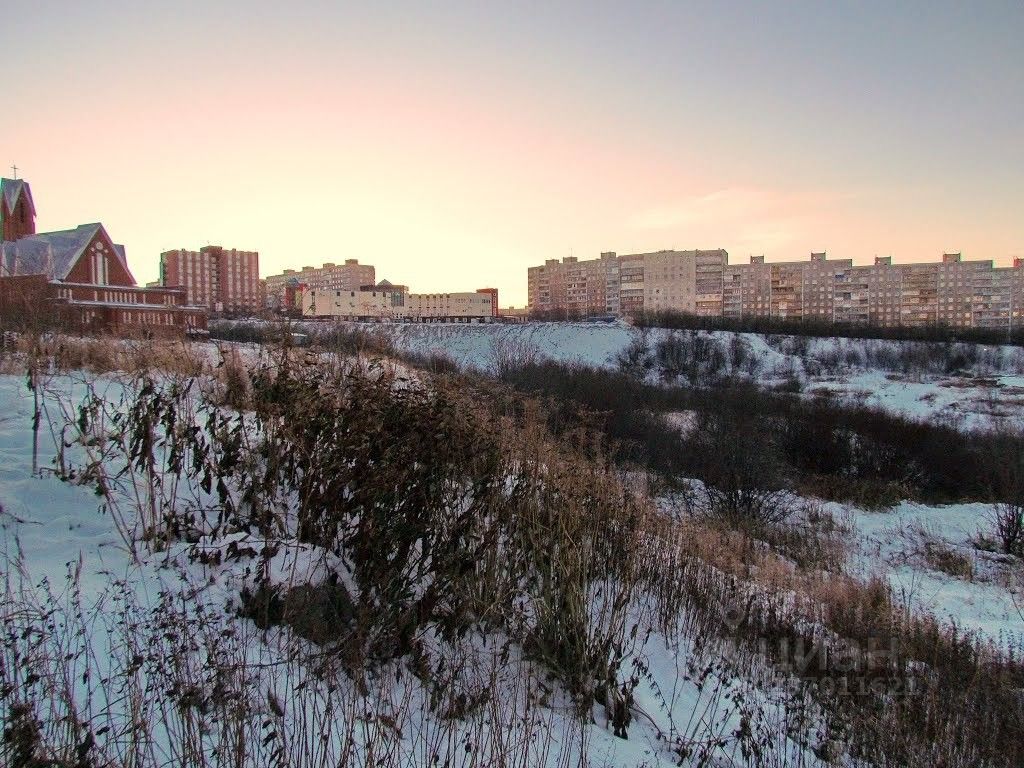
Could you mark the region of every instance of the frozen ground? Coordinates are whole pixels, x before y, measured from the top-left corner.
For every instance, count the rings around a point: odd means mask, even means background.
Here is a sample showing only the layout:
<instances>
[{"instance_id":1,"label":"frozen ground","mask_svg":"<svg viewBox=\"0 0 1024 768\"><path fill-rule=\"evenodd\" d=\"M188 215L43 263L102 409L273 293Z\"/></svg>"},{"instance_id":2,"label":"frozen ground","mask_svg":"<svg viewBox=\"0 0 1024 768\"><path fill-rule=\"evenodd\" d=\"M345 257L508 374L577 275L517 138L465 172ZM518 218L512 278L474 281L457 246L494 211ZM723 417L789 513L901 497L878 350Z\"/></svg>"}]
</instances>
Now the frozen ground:
<instances>
[{"instance_id":1,"label":"frozen ground","mask_svg":"<svg viewBox=\"0 0 1024 768\"><path fill-rule=\"evenodd\" d=\"M838 519L848 521L852 530L849 568L852 572L864 576L879 574L886 578L897 598L916 611L924 611L967 632L980 634L1000 644L1020 649L1024 643L1024 563L1018 558L980 549L976 545L980 538L990 534L993 505L978 503L928 506L906 501L887 512L870 512L832 503L825 505Z\"/></svg>"},{"instance_id":2,"label":"frozen ground","mask_svg":"<svg viewBox=\"0 0 1024 768\"><path fill-rule=\"evenodd\" d=\"M89 697L91 712L111 713L129 705L95 681L111 677L143 658L149 660L134 675L152 678L173 669L180 690L182 680L203 679L215 669L231 668L234 706L253 697L249 738L266 739L266 723L279 718L293 750L306 732L318 734L308 765L334 762L376 764L370 750L387 748L386 756L405 755L402 765L487 764L488 739L505 738L530 766L580 764L582 753L590 765L652 766L677 764L679 743L708 744L709 764L745 765L732 736L755 700L764 714L752 722L767 735L779 730L773 718L781 717L781 707L743 678L719 676L722 662L713 646L696 653L691 644L649 632L626 660L644 670L636 691L636 710L628 740L616 737L602 707L594 706L594 723L581 723L556 685L499 638L471 638L455 650L429 634L422 639L438 653L468 654L463 683L468 688L497 688L496 707L480 721L441 720L430 705L430 692L398 663L362 690L344 675L331 687L311 665L320 656L313 647L279 629L261 630L237 613L239 592L253 583L254 554L270 543L278 550L268 563L271 582L317 584L337 566L329 554L289 538L267 543L239 533L178 543L159 553L138 545L133 554L91 487L59 481L47 468L55 446L45 417L37 449L41 471L33 472L32 397L22 376L0 375L0 578L7 584L7 600L40 607L65 606L73 619L80 605L87 639L77 638L58 610L55 627L72 655L78 696ZM168 701L139 715L154 724L150 739L120 743L119 762L184 763L181 752L187 712ZM57 376L48 385L71 404L83 395L80 376ZM801 750L783 736L770 738L784 756ZM99 390L116 399L121 390L111 379L101 377ZM213 745L218 733L215 720L204 737ZM57 430L61 421L52 406L48 414ZM145 653L131 651L138 642Z\"/></svg>"}]
</instances>

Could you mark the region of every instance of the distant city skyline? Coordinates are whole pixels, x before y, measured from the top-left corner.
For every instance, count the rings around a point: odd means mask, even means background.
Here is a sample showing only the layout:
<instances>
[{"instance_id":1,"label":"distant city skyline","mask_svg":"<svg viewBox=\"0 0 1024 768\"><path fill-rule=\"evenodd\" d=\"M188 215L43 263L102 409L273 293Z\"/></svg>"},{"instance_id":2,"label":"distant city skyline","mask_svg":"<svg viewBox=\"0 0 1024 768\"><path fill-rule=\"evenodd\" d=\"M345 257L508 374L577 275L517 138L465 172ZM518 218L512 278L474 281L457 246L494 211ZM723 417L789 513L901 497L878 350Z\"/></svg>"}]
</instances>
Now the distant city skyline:
<instances>
[{"instance_id":1,"label":"distant city skyline","mask_svg":"<svg viewBox=\"0 0 1024 768\"><path fill-rule=\"evenodd\" d=\"M38 202L40 232L101 220L126 252L140 284L157 278L160 252L209 243L259 251L262 274L352 258L375 265L379 276L426 292L496 286L504 304L526 304L526 268L548 259L673 249L726 249L734 263L763 252L769 262L805 257L814 250L862 263L890 254L896 262L931 261L950 251L1006 265L1024 253L1024 5L1018 2L787 3L557 3L515 8L462 3L349 6L300 0L285 7L257 0L144 7L122 0L49 0L6 12L0 36L5 53L4 118L0 123L0 174L28 179Z\"/></svg>"}]
</instances>

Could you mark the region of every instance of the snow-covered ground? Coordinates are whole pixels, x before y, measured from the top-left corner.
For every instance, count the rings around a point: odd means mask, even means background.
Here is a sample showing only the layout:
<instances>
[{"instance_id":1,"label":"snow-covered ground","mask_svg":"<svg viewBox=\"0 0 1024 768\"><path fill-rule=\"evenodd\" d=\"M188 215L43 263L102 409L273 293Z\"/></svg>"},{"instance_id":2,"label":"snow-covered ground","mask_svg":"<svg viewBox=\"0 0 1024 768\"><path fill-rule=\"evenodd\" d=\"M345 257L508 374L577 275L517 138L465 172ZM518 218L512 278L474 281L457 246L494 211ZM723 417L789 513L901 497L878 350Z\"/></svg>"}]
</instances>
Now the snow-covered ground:
<instances>
[{"instance_id":1,"label":"snow-covered ground","mask_svg":"<svg viewBox=\"0 0 1024 768\"><path fill-rule=\"evenodd\" d=\"M154 679L167 674L178 697L184 684L227 674L228 696L222 714L245 706L247 738L268 746L272 730L297 764L488 765L488 754L501 754L500 738L524 765L677 765L683 743L715 764L746 764L734 737L742 718L778 749L783 761L803 751L784 735L785 706L750 682L726 673L718 647L705 644L701 649L649 629L626 659L624 672L638 669L635 712L628 739L616 737L603 707L594 706L592 723L580 719L556 683L501 637L473 637L453 646L428 633L421 639L439 655L450 654L465 690L498 692L487 712L464 721L441 717L427 687L399 661L359 685L347 676L325 677L320 650L280 628L261 629L237 613L240 591L254 585L255 554L269 544L277 550L267 563L271 583L318 584L337 566L330 554L288 538L267 543L242 533L175 543L162 552L130 545L90 485L62 482L48 469L55 450L50 425L59 433L61 418L52 397L38 438L38 471L33 471L33 398L21 376L3 375L0 382L0 581L6 582L8 607L24 620L23 605L56 610L52 632L69 653L74 689L93 717L98 740L129 706L143 707L132 716L148 721L146 738L120 740L108 748L123 762L186 763L188 717L200 717L203 750L224 747L216 716L194 714L175 697L126 699L102 680L139 680L140 690L165 690ZM84 395L84 375L54 376L47 384L56 398L72 406ZM121 392L113 377L88 377L113 402ZM269 752L253 749L246 764L262 764ZM138 534L137 519L119 521Z\"/></svg>"},{"instance_id":2,"label":"snow-covered ground","mask_svg":"<svg viewBox=\"0 0 1024 768\"><path fill-rule=\"evenodd\" d=\"M770 386L798 377L807 395L829 395L845 402L875 406L909 418L942 422L963 428L992 426L993 419L1020 424L1024 418L1024 350L1014 347L964 345L971 353L952 373L946 373L944 361L960 362L942 345L877 340L804 338L718 331L704 334L727 351L737 338L757 364L753 379ZM462 366L493 370L507 360L543 359L608 368L617 368L619 356L643 337L651 349L674 332L661 329L639 330L623 322L607 323L578 323L365 325L366 329L386 335L401 351L445 354Z\"/></svg>"},{"instance_id":3,"label":"snow-covered ground","mask_svg":"<svg viewBox=\"0 0 1024 768\"><path fill-rule=\"evenodd\" d=\"M1024 645L1024 563L1018 558L979 549L975 544L981 538L992 535L993 505L977 503L947 505L935 507L904 501L893 509L885 512L868 512L832 504L826 505L834 515L851 523L852 533L850 565L853 572L861 575L880 574L887 579L897 598L916 611L924 611L967 632L977 633L1018 650Z\"/></svg>"}]
</instances>

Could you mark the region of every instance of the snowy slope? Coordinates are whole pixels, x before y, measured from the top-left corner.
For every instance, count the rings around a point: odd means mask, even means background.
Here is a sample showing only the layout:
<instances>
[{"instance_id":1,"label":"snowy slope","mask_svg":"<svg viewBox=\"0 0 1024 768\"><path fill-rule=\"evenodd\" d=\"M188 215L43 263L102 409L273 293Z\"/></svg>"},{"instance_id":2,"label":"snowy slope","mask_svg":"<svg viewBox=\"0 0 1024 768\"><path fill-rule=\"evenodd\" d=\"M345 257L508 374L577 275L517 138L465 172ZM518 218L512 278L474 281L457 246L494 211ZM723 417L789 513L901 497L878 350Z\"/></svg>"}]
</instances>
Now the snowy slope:
<instances>
[{"instance_id":1,"label":"snowy slope","mask_svg":"<svg viewBox=\"0 0 1024 768\"><path fill-rule=\"evenodd\" d=\"M878 340L801 338L747 333L711 332L705 334L726 349L737 337L757 361L756 380L771 386L795 375L809 394L827 393L845 402L872 405L912 419L937 420L965 428L990 426L994 418L1020 424L1024 418L1024 350L1014 347L963 346L976 357L951 374L945 371L943 345ZM461 365L482 370L494 370L502 357L546 359L606 368L616 368L618 355L645 333L622 322L612 323L531 323L512 325L407 324L363 326L388 337L399 349L412 352L445 354ZM645 334L651 348L674 332L653 328Z\"/></svg>"},{"instance_id":2,"label":"snowy slope","mask_svg":"<svg viewBox=\"0 0 1024 768\"><path fill-rule=\"evenodd\" d=\"M979 550L974 544L980 533L990 533L993 505L980 503L958 504L935 507L905 501L892 510L885 512L868 512L829 504L839 515L849 515L855 533L851 561L854 572L863 575L879 573L887 579L896 596L912 609L929 613L966 631L979 633L999 643L1019 650L1024 642L1024 588L1020 575L1019 559ZM942 560L927 553L929 549L940 554L951 551L958 567L966 567L965 574L950 574L935 565Z\"/></svg>"}]
</instances>

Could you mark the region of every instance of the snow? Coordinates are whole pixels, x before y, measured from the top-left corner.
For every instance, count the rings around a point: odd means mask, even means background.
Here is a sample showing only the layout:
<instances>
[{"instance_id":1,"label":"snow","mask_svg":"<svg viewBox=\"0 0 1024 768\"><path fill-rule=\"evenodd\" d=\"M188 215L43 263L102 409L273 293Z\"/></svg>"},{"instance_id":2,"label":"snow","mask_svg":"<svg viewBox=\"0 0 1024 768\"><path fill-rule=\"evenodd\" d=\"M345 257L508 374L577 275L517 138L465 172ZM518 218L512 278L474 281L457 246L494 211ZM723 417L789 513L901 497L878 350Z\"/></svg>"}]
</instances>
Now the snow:
<instances>
[{"instance_id":1,"label":"snow","mask_svg":"<svg viewBox=\"0 0 1024 768\"><path fill-rule=\"evenodd\" d=\"M845 403L873 406L910 419L942 422L963 429L991 426L996 421L1024 425L1024 350L1016 347L969 345L977 351L977 361L950 374L938 369L928 359L929 351L944 345L866 339L808 338L717 331L703 333L727 348L736 336L758 362L756 380L771 387L794 375L801 380L806 396L829 395ZM606 368L617 368L617 358L631 343L644 336L644 332L620 321L613 323L433 324L370 324L362 327L385 335L402 351L445 354L461 366L494 372L503 358L515 360L542 359ZM645 333L651 347L674 332L663 329L651 329ZM919 358L922 371L902 369ZM838 368L836 374L822 370L829 366Z\"/></svg>"},{"instance_id":2,"label":"snow","mask_svg":"<svg viewBox=\"0 0 1024 768\"><path fill-rule=\"evenodd\" d=\"M989 532L993 504L974 503L930 506L905 501L887 512L871 512L834 504L827 505L840 517L848 517L854 529L854 538L850 561L851 571L863 576L879 574L887 580L897 598L913 610L928 613L967 632L979 634L999 644L1019 650L1024 644L1024 594L1019 575L1022 563L1016 558L980 551L974 543L980 533ZM937 570L922 553L926 542L953 552L970 562L974 574L968 578Z\"/></svg>"},{"instance_id":3,"label":"snow","mask_svg":"<svg viewBox=\"0 0 1024 768\"><path fill-rule=\"evenodd\" d=\"M326 736L322 754L328 764L347 754L353 763L373 764L370 748L384 741L411 765L432 765L435 748L458 765L468 744L484 755L500 743L526 743L525 765L577 764L583 755L593 765L653 766L678 764L682 744L715 744L720 736L727 746L708 750L709 764L746 764L734 735L751 711L762 734L784 733L793 707L766 672L741 674L731 664L727 641L687 636L681 629L662 630L641 601L628 618L639 628L636 643L623 660L622 677L636 676L633 720L626 740L617 737L603 707L594 705L591 722L579 719L561 687L505 636L472 632L460 641L445 641L430 628L420 637L427 655L448 660L455 689L468 693L498 691L486 713L453 720L440 717L429 687L397 661L359 685L339 673L336 688L328 691L316 648L281 628L261 629L237 612L242 592L257 585L262 567L270 585L321 584L342 570L333 554L287 536L269 542L246 532L202 537L151 553L140 547L137 562L91 488L58 480L49 468L60 414L52 402L40 430L37 471L33 472L32 396L22 376L0 375L0 573L20 598L45 606L47 594L65 596L77 588L91 621L95 677L115 670L126 658L117 609L144 625L163 616L203 642L202 632L230 638L218 652L229 654L246 672L238 697L251 697L254 738L260 739L259 725L282 701L291 728L304 721ZM981 551L974 544L994 511L990 504L923 505L905 501L888 512L871 512L833 503L822 505L850 527L848 570L858 576L881 575L908 607L1017 651L1024 643L1024 609L1017 558ZM608 366L638 332L625 325L579 324L518 326L394 326L391 331L406 349L447 352L465 365L492 368L504 354L536 354L568 362ZM817 384L867 391L862 400L922 418L951 411L986 418L981 392L994 387L967 376L934 377L931 381L891 380L888 373L862 371L831 382L822 377ZM69 405L83 396L87 380L110 403L118 403L121 391L116 377L53 376L47 385ZM971 564L969 577L938 569L925 550L939 546ZM788 366L791 360L762 337L750 336L750 347L773 366ZM793 741L778 735L772 743L780 764L810 759ZM170 731L157 729L152 749L162 762L173 761L176 747ZM1008 373L989 377L1005 390L1024 385L1024 378ZM249 365L266 353L256 346L231 345ZM181 661L203 673L206 656L200 653ZM220 356L217 346L199 346L212 366ZM254 555L269 547L274 552L264 564ZM335 715L324 714L324 701L333 701ZM687 414L678 415L680 429L687 426Z\"/></svg>"},{"instance_id":4,"label":"snow","mask_svg":"<svg viewBox=\"0 0 1024 768\"><path fill-rule=\"evenodd\" d=\"M128 704L89 681L101 680L129 666L136 641L156 660L142 675L172 674L201 677L227 663L237 671L232 706L252 706L248 719L249 739L262 739L261 723L273 718L276 707L290 714L279 725L282 730L306 727L323 739L321 764L376 763L371 750L386 744L409 765L434 765L434 754L459 765L472 746L486 763L487 750L511 743L529 765L601 764L628 766L676 765L678 744L690 741L705 743L711 764L744 764L732 735L752 702L763 703L762 729L769 733L784 716L783 708L751 682L726 676L720 669L721 648L713 644L703 648L651 630L651 619L638 608L634 616L641 638L623 667L643 669L636 691L637 712L626 739L617 738L601 707L595 706L592 724L580 720L557 683L524 656L522 650L501 636L471 634L461 642L443 641L429 630L421 638L427 652L450 660L455 687L468 691L498 691L486 713L460 721L440 717L429 689L399 661L364 681L365 689L343 675L330 686L323 678L322 653L281 628L260 629L237 613L241 591L256 584L257 552L270 545L275 552L266 565L270 584L318 584L340 569L330 552L286 538L271 542L243 533L171 544L167 550L150 552L140 545L138 562L89 486L59 481L48 465L62 418L52 399L43 421L38 444L39 471L33 472L32 395L21 376L1 375L0 384L0 548L10 596L33 606L66 605L70 613L56 624L73 646L74 626L88 627L86 652L75 660L92 671L75 684L79 696L90 696L93 711L121 712ZM149 704L145 719L152 722L152 741L116 749L142 749L154 763L175 762L182 744L174 735L184 716L169 699ZM46 386L69 407L86 394L84 375L53 376ZM109 403L118 403L121 392L114 377L91 377L90 381ZM211 721L203 749L217 743L216 721ZM801 749L783 737L780 749L795 757ZM141 627L142 634L125 639L126 626ZM707 669L698 685L693 670ZM255 751L249 764L263 764ZM79 599L82 618L75 619Z\"/></svg>"},{"instance_id":5,"label":"snow","mask_svg":"<svg viewBox=\"0 0 1024 768\"><path fill-rule=\"evenodd\" d=\"M597 323L547 323L512 325L488 324L409 324L375 326L402 350L418 352L442 352L462 366L491 370L503 352L529 354L565 363L579 363L596 367L610 367L614 365L616 355L627 346L634 332L628 325L620 322L611 324Z\"/></svg>"}]
</instances>

